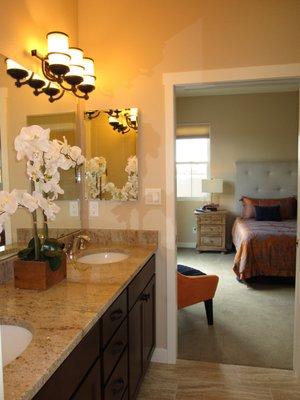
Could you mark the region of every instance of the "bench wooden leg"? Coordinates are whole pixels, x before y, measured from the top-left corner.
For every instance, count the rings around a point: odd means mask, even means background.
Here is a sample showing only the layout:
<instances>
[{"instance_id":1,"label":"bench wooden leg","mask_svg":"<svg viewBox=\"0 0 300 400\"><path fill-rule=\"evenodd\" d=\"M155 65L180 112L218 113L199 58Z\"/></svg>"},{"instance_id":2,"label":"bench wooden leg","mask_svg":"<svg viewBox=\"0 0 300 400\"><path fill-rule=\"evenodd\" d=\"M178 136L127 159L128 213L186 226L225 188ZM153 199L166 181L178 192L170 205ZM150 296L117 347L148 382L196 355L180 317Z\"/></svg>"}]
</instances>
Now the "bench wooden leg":
<instances>
[{"instance_id":1,"label":"bench wooden leg","mask_svg":"<svg viewBox=\"0 0 300 400\"><path fill-rule=\"evenodd\" d=\"M213 325L213 300L211 299L204 301L208 325Z\"/></svg>"}]
</instances>

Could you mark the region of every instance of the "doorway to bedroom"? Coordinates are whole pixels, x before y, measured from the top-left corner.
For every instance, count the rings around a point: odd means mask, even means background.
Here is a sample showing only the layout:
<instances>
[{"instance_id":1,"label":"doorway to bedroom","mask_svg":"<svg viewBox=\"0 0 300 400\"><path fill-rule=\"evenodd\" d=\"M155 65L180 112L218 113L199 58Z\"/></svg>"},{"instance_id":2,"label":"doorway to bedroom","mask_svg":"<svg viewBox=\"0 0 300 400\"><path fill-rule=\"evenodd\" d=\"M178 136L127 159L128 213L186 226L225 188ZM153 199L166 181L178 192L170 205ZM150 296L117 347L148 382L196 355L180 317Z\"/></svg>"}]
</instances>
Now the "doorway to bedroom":
<instances>
[{"instance_id":1,"label":"doorway to bedroom","mask_svg":"<svg viewBox=\"0 0 300 400\"><path fill-rule=\"evenodd\" d=\"M177 232L177 264L181 266L181 273L178 277L178 358L220 363L289 369L293 368L294 283L296 252L296 215L299 99L298 80L281 80L194 86L181 86L176 89L176 210ZM191 277L186 274L197 274Z\"/></svg>"}]
</instances>

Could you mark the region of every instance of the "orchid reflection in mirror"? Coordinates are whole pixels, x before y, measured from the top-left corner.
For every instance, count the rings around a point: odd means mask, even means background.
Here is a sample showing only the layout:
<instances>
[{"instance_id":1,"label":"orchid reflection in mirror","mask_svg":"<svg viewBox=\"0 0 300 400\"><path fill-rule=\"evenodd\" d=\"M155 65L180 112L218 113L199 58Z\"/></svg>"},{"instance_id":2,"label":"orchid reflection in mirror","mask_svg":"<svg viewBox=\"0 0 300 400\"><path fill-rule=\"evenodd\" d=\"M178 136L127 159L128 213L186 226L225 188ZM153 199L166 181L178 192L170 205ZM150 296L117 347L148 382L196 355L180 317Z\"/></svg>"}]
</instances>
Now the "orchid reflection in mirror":
<instances>
[{"instance_id":1,"label":"orchid reflection in mirror","mask_svg":"<svg viewBox=\"0 0 300 400\"><path fill-rule=\"evenodd\" d=\"M138 160L136 152L138 128L138 108L123 108L125 109L105 110L96 110L86 112L84 117L85 121L86 153L87 160L86 165L86 196L93 199L123 201L134 201L138 199Z\"/></svg>"}]
</instances>

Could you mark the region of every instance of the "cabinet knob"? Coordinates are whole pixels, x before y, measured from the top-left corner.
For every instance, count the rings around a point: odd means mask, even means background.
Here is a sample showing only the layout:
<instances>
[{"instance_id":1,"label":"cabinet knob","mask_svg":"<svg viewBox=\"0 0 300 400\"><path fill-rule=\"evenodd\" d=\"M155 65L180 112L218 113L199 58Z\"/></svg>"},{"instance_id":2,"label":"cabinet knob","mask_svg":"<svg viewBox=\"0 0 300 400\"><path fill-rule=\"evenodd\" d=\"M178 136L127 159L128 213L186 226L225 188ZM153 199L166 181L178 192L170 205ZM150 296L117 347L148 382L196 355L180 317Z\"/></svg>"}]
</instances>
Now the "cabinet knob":
<instances>
[{"instance_id":1,"label":"cabinet knob","mask_svg":"<svg viewBox=\"0 0 300 400\"><path fill-rule=\"evenodd\" d=\"M111 354L114 355L121 353L124 347L124 343L121 341L117 341L119 342L116 342L112 345Z\"/></svg>"},{"instance_id":2,"label":"cabinet knob","mask_svg":"<svg viewBox=\"0 0 300 400\"><path fill-rule=\"evenodd\" d=\"M148 293L142 293L140 298L142 301L146 301L147 302L150 298L150 294Z\"/></svg>"},{"instance_id":3,"label":"cabinet knob","mask_svg":"<svg viewBox=\"0 0 300 400\"><path fill-rule=\"evenodd\" d=\"M123 314L123 311L120 309L118 309L114 311L110 314L110 319L113 321L115 321L121 318Z\"/></svg>"},{"instance_id":4,"label":"cabinet knob","mask_svg":"<svg viewBox=\"0 0 300 400\"><path fill-rule=\"evenodd\" d=\"M112 389L113 396L117 395L118 394L123 391L125 382L123 378L120 378L116 380L112 383L113 388Z\"/></svg>"}]
</instances>

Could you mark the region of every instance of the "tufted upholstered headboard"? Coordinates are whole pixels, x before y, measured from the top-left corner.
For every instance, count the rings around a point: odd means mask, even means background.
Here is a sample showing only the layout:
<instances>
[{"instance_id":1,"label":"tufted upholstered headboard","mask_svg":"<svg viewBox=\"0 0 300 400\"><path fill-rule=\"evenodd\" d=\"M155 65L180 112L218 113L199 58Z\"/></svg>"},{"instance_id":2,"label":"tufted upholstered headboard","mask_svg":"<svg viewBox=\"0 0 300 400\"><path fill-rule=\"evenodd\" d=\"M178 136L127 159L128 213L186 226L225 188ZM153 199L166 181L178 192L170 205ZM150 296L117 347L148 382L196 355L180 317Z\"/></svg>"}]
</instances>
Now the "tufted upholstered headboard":
<instances>
[{"instance_id":1,"label":"tufted upholstered headboard","mask_svg":"<svg viewBox=\"0 0 300 400\"><path fill-rule=\"evenodd\" d=\"M297 196L297 161L264 161L248 162L238 161L236 164L236 181L235 192L236 212L240 215L241 205L239 200L243 195L255 198L279 198L291 196Z\"/></svg>"}]
</instances>

